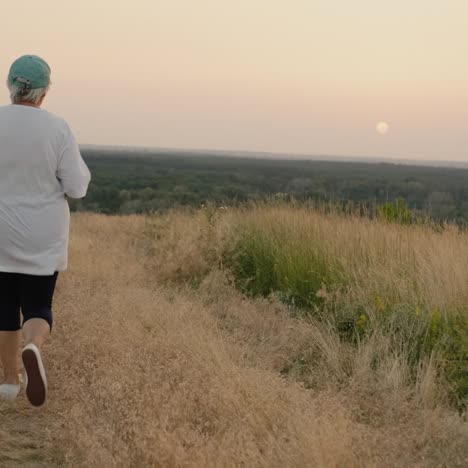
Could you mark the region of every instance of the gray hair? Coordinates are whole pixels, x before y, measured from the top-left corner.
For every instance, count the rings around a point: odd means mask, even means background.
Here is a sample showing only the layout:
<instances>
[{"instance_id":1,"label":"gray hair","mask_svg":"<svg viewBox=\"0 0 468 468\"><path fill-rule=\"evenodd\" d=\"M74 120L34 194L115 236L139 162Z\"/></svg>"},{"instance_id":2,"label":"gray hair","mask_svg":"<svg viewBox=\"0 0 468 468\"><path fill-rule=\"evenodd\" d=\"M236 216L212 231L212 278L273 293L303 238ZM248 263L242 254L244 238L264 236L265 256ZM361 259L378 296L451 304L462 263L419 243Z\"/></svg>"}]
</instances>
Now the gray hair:
<instances>
[{"instance_id":1,"label":"gray hair","mask_svg":"<svg viewBox=\"0 0 468 468\"><path fill-rule=\"evenodd\" d=\"M18 104L22 102L27 102L38 105L41 99L49 90L49 86L40 88L32 89L27 89L14 83L7 81L7 86L9 90L11 102L14 104Z\"/></svg>"}]
</instances>

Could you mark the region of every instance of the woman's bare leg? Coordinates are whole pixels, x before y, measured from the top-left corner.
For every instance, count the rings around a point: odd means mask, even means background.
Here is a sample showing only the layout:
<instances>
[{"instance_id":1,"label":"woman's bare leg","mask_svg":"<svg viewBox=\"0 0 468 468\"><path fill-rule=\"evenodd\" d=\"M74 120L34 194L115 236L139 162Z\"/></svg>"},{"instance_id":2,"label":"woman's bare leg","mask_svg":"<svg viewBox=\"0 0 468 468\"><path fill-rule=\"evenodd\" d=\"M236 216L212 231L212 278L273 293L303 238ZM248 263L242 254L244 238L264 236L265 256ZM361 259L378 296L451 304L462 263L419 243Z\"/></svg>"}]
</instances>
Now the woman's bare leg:
<instances>
[{"instance_id":1,"label":"woman's bare leg","mask_svg":"<svg viewBox=\"0 0 468 468\"><path fill-rule=\"evenodd\" d=\"M27 345L33 343L40 351L42 346L50 334L50 327L47 321L43 319L39 318L33 318L26 321L23 325L23 333L26 346Z\"/></svg>"},{"instance_id":2,"label":"woman's bare leg","mask_svg":"<svg viewBox=\"0 0 468 468\"><path fill-rule=\"evenodd\" d=\"M0 357L2 362L5 381L4 383L14 385L19 384L18 355L18 351L20 344L21 335L20 331L0 331Z\"/></svg>"}]
</instances>

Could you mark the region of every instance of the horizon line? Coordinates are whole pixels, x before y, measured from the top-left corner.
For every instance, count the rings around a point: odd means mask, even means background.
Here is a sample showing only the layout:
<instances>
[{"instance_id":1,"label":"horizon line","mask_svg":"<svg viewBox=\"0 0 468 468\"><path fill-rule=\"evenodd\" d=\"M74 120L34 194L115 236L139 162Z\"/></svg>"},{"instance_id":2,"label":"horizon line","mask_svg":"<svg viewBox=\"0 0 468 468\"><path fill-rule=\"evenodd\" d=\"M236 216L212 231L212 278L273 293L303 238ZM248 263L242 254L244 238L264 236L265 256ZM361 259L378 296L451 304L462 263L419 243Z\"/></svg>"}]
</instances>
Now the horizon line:
<instances>
[{"instance_id":1,"label":"horizon line","mask_svg":"<svg viewBox=\"0 0 468 468\"><path fill-rule=\"evenodd\" d=\"M222 156L245 157L255 159L294 161L321 161L366 163L375 164L382 163L433 167L468 168L468 161L460 160L420 159L415 159L396 157L391 157L344 155L277 152L273 151L255 150L240 150L205 148L200 149L196 148L164 147L124 145L96 144L84 143L78 146L83 149L90 148L109 150L132 151L141 151L149 153L156 153L167 152L174 153L181 152L196 155L206 154Z\"/></svg>"}]
</instances>

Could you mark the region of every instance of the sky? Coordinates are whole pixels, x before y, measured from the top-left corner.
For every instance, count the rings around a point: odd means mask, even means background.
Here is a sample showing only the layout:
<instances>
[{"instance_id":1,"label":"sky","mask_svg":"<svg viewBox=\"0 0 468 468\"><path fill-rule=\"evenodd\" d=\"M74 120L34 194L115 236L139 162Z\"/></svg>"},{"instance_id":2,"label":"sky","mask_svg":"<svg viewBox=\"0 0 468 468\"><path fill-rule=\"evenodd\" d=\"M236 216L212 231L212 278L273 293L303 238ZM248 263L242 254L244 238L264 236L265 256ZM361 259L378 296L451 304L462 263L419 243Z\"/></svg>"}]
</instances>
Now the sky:
<instances>
[{"instance_id":1,"label":"sky","mask_svg":"<svg viewBox=\"0 0 468 468\"><path fill-rule=\"evenodd\" d=\"M71 125L80 143L179 148L241 150L362 157L468 161L468 0L108 0L43 0L39 3L25 0L21 4L6 1L1 7L0 48L0 72L6 78L11 62L20 55L31 53L42 56L52 67L52 86L43 107L65 118ZM9 104L8 92L5 86L0 94L0 105Z\"/></svg>"}]
</instances>

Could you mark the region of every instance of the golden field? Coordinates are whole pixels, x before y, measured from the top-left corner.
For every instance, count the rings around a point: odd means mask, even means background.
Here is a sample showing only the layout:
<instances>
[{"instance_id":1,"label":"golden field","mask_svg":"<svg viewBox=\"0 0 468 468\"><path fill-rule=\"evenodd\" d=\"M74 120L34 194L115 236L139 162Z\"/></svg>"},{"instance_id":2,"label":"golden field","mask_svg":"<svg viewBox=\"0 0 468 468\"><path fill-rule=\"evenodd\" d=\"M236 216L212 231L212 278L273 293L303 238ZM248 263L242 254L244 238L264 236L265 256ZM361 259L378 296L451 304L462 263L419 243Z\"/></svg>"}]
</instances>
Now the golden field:
<instances>
[{"instance_id":1,"label":"golden field","mask_svg":"<svg viewBox=\"0 0 468 468\"><path fill-rule=\"evenodd\" d=\"M253 466L264 467L462 467L468 464L468 424L463 402L465 333L462 327L468 315L468 234L451 227L405 226L319 212L293 206L271 205L234 210L206 209L190 213L178 211L164 215L116 217L76 213L72 218L69 270L60 276L55 305L54 333L44 352L50 383L49 402L39 411L28 406L23 395L15 404L0 403L0 466L167 467Z\"/></svg>"}]
</instances>

